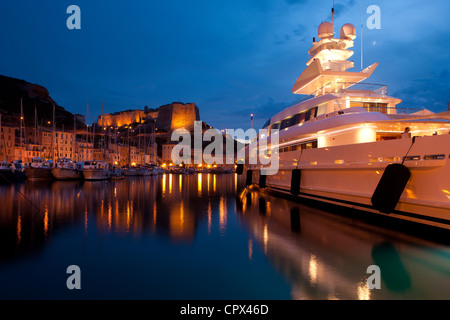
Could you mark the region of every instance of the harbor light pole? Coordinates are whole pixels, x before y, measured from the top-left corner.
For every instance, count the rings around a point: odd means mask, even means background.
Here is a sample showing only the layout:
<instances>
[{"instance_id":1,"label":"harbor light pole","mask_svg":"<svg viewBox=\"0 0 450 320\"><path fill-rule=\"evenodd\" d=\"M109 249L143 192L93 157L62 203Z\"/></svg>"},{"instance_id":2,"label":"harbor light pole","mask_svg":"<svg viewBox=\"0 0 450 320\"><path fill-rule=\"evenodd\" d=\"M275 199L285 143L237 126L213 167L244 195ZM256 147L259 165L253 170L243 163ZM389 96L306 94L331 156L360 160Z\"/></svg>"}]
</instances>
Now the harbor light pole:
<instances>
[{"instance_id":1,"label":"harbor light pole","mask_svg":"<svg viewBox=\"0 0 450 320\"><path fill-rule=\"evenodd\" d=\"M251 130L250 143L253 139L253 112L251 115Z\"/></svg>"}]
</instances>

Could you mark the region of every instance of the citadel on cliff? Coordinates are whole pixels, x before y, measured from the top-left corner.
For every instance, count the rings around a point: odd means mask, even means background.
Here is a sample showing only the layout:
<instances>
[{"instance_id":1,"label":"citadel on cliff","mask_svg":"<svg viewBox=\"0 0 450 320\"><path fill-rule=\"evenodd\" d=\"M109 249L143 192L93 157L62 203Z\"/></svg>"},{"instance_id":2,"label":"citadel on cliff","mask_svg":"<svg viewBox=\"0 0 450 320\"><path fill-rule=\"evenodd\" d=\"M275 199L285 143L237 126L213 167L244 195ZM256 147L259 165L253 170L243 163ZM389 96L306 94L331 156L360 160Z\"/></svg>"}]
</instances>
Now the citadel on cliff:
<instances>
[{"instance_id":1,"label":"citadel on cliff","mask_svg":"<svg viewBox=\"0 0 450 320\"><path fill-rule=\"evenodd\" d=\"M85 116L80 114L73 114L61 107L51 98L47 89L37 84L32 84L22 80L0 75L0 161L22 160L26 164L34 157L40 157L52 160L65 157L75 161L90 160L104 160L117 165L137 165L171 163L171 151L177 142L171 141L171 135L174 130L184 128L192 132L195 121L200 121L200 115L199 108L193 103L174 102L154 109L146 106L142 110L136 109L104 114L98 117L97 121L91 125L87 124ZM202 131L212 128L202 121ZM236 150L241 147L235 140ZM225 134L222 139L230 139Z\"/></svg>"}]
</instances>

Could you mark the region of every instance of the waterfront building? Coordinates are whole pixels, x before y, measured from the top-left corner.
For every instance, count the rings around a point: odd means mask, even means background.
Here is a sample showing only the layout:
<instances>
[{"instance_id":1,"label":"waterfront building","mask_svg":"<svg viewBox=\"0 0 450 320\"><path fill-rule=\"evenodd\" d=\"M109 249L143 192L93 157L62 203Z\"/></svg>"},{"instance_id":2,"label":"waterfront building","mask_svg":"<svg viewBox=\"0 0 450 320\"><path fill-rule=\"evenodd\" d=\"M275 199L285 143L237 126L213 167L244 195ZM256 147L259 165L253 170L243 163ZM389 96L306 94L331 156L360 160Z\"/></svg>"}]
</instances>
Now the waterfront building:
<instances>
[{"instance_id":1,"label":"waterfront building","mask_svg":"<svg viewBox=\"0 0 450 320\"><path fill-rule=\"evenodd\" d=\"M0 152L0 160L2 160L7 159L11 161L14 160L15 154L15 132L16 128L15 127L2 125L1 127Z\"/></svg>"}]
</instances>

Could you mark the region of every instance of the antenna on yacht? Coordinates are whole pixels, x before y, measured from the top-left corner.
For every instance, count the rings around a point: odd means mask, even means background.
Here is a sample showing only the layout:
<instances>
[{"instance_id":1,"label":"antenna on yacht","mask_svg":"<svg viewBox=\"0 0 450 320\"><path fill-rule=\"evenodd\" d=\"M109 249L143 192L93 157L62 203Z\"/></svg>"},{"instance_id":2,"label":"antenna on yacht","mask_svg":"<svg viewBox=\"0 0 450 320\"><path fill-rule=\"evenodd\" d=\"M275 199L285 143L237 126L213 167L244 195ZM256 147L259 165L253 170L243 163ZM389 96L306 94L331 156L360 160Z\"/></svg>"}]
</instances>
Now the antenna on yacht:
<instances>
[{"instance_id":1,"label":"antenna on yacht","mask_svg":"<svg viewBox=\"0 0 450 320\"><path fill-rule=\"evenodd\" d=\"M335 12L334 7L335 7L335 3L334 3L335 1L333 0L332 15L332 20L333 32L334 34L334 16Z\"/></svg>"},{"instance_id":2,"label":"antenna on yacht","mask_svg":"<svg viewBox=\"0 0 450 320\"><path fill-rule=\"evenodd\" d=\"M363 69L363 0L361 0L361 41L361 72Z\"/></svg>"}]
</instances>

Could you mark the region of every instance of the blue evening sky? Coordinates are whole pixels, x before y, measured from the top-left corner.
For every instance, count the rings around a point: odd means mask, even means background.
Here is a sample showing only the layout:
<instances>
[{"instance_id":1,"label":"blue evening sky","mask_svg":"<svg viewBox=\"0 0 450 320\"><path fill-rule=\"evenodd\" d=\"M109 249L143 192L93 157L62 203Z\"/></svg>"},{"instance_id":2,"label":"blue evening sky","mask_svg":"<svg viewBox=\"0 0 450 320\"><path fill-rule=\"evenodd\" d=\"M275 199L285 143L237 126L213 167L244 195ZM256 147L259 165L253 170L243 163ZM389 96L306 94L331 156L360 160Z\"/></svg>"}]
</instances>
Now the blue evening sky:
<instances>
[{"instance_id":1,"label":"blue evening sky","mask_svg":"<svg viewBox=\"0 0 450 320\"><path fill-rule=\"evenodd\" d=\"M254 113L254 127L259 128L270 116L303 97L291 93L294 82L306 66L307 53L321 20L320 0L169 0L165 1L145 0L114 1L110 0L36 0L4 1L0 1L0 74L21 79L47 87L53 99L71 112L86 114L86 101L89 100L91 123L100 113L103 100L105 113L133 108L156 107L176 101L197 103L202 120L219 129L250 127L250 113ZM447 110L447 102L450 98L450 53L449 36L450 2L446 0L418 1L364 0L364 11L371 4L379 5L381 12L381 30L364 29L364 67L378 61L380 65L368 82L388 84L390 94L403 100L402 107L426 108L436 112ZM345 22L355 24L357 31L353 59L356 69L360 69L360 44L361 0L336 0L336 33ZM81 30L70 30L66 28L67 7L73 4L81 8ZM332 0L323 0L323 20L330 19ZM364 20L371 16L365 12Z\"/></svg>"}]
</instances>

